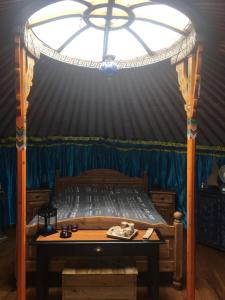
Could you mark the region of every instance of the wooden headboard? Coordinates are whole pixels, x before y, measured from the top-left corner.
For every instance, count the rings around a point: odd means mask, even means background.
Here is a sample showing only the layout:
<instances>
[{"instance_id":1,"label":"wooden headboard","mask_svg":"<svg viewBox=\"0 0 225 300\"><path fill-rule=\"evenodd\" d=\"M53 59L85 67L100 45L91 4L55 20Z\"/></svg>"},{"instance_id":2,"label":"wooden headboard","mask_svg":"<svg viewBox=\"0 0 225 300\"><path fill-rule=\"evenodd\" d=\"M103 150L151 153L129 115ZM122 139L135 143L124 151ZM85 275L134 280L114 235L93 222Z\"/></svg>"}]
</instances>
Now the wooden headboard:
<instances>
[{"instance_id":1,"label":"wooden headboard","mask_svg":"<svg viewBox=\"0 0 225 300\"><path fill-rule=\"evenodd\" d=\"M148 192L148 176L145 172L143 178L131 177L126 176L118 171L110 169L94 169L85 172L78 176L72 177L66 176L68 177L62 177L56 176L55 180L55 184L56 194L64 190L69 187L76 185L89 185L110 186L127 186L129 185L142 186L145 192Z\"/></svg>"}]
</instances>

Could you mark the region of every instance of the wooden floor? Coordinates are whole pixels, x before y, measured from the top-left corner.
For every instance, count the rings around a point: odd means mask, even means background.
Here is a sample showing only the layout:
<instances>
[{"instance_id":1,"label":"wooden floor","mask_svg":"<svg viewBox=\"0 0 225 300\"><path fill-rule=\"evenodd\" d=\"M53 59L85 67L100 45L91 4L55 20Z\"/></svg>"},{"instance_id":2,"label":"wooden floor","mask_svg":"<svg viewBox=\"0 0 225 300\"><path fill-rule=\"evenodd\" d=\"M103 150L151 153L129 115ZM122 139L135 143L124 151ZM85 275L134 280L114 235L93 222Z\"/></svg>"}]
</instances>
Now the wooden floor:
<instances>
[{"instance_id":1,"label":"wooden floor","mask_svg":"<svg viewBox=\"0 0 225 300\"><path fill-rule=\"evenodd\" d=\"M200 245L197 246L197 272L196 295L196 300L225 300L225 253L211 248ZM16 300L16 296L15 283L13 279L14 267L13 259L15 256L15 230L12 229L8 231L7 230L8 240L0 243L0 300ZM186 300L186 293L184 288L182 291L175 290L172 286L163 284L160 289L160 300ZM138 300L150 300L147 295L147 289L143 288L138 288ZM60 289L50 289L50 295L49 300L56 300L60 299ZM27 289L27 300L35 300L35 290L31 288Z\"/></svg>"}]
</instances>

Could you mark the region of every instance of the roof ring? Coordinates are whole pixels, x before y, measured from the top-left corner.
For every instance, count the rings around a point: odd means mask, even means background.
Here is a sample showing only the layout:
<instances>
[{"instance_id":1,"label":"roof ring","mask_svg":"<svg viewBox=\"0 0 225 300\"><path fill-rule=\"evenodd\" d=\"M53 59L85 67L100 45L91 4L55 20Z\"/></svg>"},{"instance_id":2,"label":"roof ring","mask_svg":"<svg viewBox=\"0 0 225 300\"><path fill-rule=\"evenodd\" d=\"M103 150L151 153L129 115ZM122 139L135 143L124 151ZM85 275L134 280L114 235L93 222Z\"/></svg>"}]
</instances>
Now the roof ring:
<instances>
[{"instance_id":1,"label":"roof ring","mask_svg":"<svg viewBox=\"0 0 225 300\"><path fill-rule=\"evenodd\" d=\"M27 48L34 56L39 57L41 53L63 62L85 67L94 68L99 68L107 55L111 54L116 57L115 63L121 68L128 68L137 67L154 63L164 60L169 59L174 62L181 60L191 52L195 44L196 38L196 32L190 19L181 12L167 5L152 1L145 0L67 0L54 3L43 8L34 13L27 21L25 28L25 44Z\"/></svg>"}]
</instances>

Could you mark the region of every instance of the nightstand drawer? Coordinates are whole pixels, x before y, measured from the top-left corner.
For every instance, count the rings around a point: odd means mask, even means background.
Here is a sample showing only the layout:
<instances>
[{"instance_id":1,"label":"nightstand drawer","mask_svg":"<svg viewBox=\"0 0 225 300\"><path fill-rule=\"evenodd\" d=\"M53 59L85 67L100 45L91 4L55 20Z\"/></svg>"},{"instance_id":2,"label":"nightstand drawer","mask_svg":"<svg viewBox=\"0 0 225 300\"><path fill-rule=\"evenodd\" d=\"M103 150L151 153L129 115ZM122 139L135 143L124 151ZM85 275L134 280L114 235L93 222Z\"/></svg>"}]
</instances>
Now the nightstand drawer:
<instances>
[{"instance_id":1,"label":"nightstand drawer","mask_svg":"<svg viewBox=\"0 0 225 300\"><path fill-rule=\"evenodd\" d=\"M31 190L29 191L28 189L27 194L27 202L33 202L37 203L35 202L40 201L48 202L49 200L50 194L50 190Z\"/></svg>"},{"instance_id":2,"label":"nightstand drawer","mask_svg":"<svg viewBox=\"0 0 225 300\"><path fill-rule=\"evenodd\" d=\"M173 224L173 215L175 211L176 193L172 191L160 190L154 190L150 192L151 201L152 201L154 205L157 210L167 222L169 224Z\"/></svg>"},{"instance_id":3,"label":"nightstand drawer","mask_svg":"<svg viewBox=\"0 0 225 300\"><path fill-rule=\"evenodd\" d=\"M28 190L27 189L26 194L27 214L26 215L27 223L31 221L33 217L37 214L38 209L42 207L44 205L49 203L50 199L50 190L48 189L34 189L32 190Z\"/></svg>"},{"instance_id":4,"label":"nightstand drawer","mask_svg":"<svg viewBox=\"0 0 225 300\"><path fill-rule=\"evenodd\" d=\"M155 207L163 209L168 209L169 208L175 210L175 203L161 203L152 201Z\"/></svg>"},{"instance_id":5,"label":"nightstand drawer","mask_svg":"<svg viewBox=\"0 0 225 300\"><path fill-rule=\"evenodd\" d=\"M155 201L158 202L163 203L161 202L166 203L174 203L175 195L175 194L158 193L157 193L151 192L151 198L154 203Z\"/></svg>"}]
</instances>

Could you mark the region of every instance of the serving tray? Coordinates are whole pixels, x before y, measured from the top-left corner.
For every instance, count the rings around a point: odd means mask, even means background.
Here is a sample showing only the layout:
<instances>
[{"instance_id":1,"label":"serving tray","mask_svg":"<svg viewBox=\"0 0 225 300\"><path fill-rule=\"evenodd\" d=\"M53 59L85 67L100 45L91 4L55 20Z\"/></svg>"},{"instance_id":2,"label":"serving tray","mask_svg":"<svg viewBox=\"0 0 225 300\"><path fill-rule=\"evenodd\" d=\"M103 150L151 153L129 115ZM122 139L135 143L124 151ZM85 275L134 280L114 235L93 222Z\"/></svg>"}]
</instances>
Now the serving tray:
<instances>
[{"instance_id":1,"label":"serving tray","mask_svg":"<svg viewBox=\"0 0 225 300\"><path fill-rule=\"evenodd\" d=\"M117 239L130 240L137 234L138 230L136 229L134 229L134 231L131 235L127 236L123 236L115 234L115 233L111 227L107 232L106 234L107 236L108 237Z\"/></svg>"}]
</instances>

